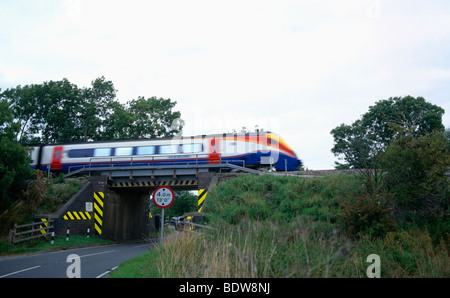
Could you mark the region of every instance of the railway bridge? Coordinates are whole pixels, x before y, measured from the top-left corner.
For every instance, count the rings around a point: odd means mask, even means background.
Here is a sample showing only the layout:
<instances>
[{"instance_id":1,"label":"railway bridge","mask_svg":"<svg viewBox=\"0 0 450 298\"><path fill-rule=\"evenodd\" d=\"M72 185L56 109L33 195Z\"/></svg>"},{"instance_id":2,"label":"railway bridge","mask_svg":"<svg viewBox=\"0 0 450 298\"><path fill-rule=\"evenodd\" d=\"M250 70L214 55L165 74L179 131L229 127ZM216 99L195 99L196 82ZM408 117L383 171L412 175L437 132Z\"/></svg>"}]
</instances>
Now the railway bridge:
<instances>
[{"instance_id":1,"label":"railway bridge","mask_svg":"<svg viewBox=\"0 0 450 298\"><path fill-rule=\"evenodd\" d=\"M75 177L81 175L88 176L89 180L80 191L55 213L37 216L35 220L45 221L50 219L54 220L55 231L56 235L64 235L68 227L71 234L85 235L89 229L90 233L98 235L103 238L120 241L139 238L155 231L159 225L159 221L150 213L151 193L159 186L168 186L176 190L198 190L198 212L201 212L206 198L208 189L217 182L221 174L225 172L244 172L261 174L261 171L220 161L212 164L179 164L135 166L116 166L96 167L86 167L66 174L65 177Z\"/></svg>"}]
</instances>

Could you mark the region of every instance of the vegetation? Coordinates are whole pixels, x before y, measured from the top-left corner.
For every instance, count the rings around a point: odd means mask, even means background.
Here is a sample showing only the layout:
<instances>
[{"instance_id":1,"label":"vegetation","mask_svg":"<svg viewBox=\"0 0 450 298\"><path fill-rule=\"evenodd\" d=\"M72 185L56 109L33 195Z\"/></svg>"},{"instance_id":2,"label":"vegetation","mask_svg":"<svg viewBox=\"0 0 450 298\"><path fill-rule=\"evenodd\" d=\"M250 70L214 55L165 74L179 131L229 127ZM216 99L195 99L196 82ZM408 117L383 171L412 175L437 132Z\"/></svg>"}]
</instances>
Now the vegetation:
<instances>
[{"instance_id":1,"label":"vegetation","mask_svg":"<svg viewBox=\"0 0 450 298\"><path fill-rule=\"evenodd\" d=\"M379 167L378 162L384 149L393 141L407 134L415 138L435 131L444 132L444 126L442 122L443 109L426 101L421 97L406 96L406 97L392 97L386 100L380 100L373 106L369 107L369 111L350 125L342 124L331 131L334 139L334 145L331 151L343 162L336 162L337 168L375 169Z\"/></svg>"},{"instance_id":2,"label":"vegetation","mask_svg":"<svg viewBox=\"0 0 450 298\"><path fill-rule=\"evenodd\" d=\"M7 109L11 115L9 118L1 117L2 123L8 127L14 127L14 139L22 144L39 143L62 143L80 141L145 138L170 137L181 131L183 123L180 119L180 112L172 110L176 102L166 99L153 97L147 98L141 96L128 102L124 105L116 101L116 91L112 82L107 80L102 76L91 82L91 86L87 88L81 88L66 79L22 86L7 89L0 94L1 106Z\"/></svg>"},{"instance_id":3,"label":"vegetation","mask_svg":"<svg viewBox=\"0 0 450 298\"><path fill-rule=\"evenodd\" d=\"M441 132L436 132L414 137L409 134L392 142L387 148L381 160L381 165L386 171L383 182L387 192L393 193L394 197L395 211L403 213L408 212L416 212L420 214L430 214L434 212L440 212L449 208L449 187L448 179L445 174L449 170L450 158L448 147L450 143Z\"/></svg>"},{"instance_id":4,"label":"vegetation","mask_svg":"<svg viewBox=\"0 0 450 298\"><path fill-rule=\"evenodd\" d=\"M36 214L45 214L55 212L75 194L77 193L84 183L82 179L70 178L65 178L61 175L54 177L51 174L49 178L41 171L36 171L34 179L28 181L28 185L18 200L17 200L6 210L0 213L0 255L28 253L51 249L66 248L82 245L109 242L109 241L93 237L88 238L81 236L71 236L69 242L65 242L65 237L55 237L55 245L51 245L49 239L41 238L13 245L8 242L8 231L16 224L27 224L32 222Z\"/></svg>"},{"instance_id":5,"label":"vegetation","mask_svg":"<svg viewBox=\"0 0 450 298\"><path fill-rule=\"evenodd\" d=\"M165 218L169 219L173 217L182 215L186 213L191 212L198 211L196 210L197 204L197 195L196 195L189 191L175 191L175 199L173 203L170 207L165 209ZM159 208L151 204L151 208L150 210L153 215L162 213L162 209Z\"/></svg>"},{"instance_id":6,"label":"vegetation","mask_svg":"<svg viewBox=\"0 0 450 298\"><path fill-rule=\"evenodd\" d=\"M21 145L16 142L12 141L6 137L0 137L0 212L10 207L15 200L20 197L21 192L26 186L26 181L32 177L33 172L29 165L30 164L28 155L25 149Z\"/></svg>"},{"instance_id":7,"label":"vegetation","mask_svg":"<svg viewBox=\"0 0 450 298\"><path fill-rule=\"evenodd\" d=\"M205 207L207 224L218 229L214 231L196 230L201 233L170 234L162 245L135 260L130 260L119 267L110 277L309 277L366 277L366 270L369 265L366 261L367 256L374 253L381 257L381 277L450 277L450 250L450 220L444 216L414 216L408 219L396 217L386 208L372 202L358 176L344 175L333 175L312 179L293 177L242 175L209 190ZM352 211L346 213L348 200L355 200ZM353 221L360 225L353 226ZM360 217L355 217L360 212Z\"/></svg>"},{"instance_id":8,"label":"vegetation","mask_svg":"<svg viewBox=\"0 0 450 298\"><path fill-rule=\"evenodd\" d=\"M21 194L21 198L16 201L6 210L0 214L0 236L6 236L15 223L20 224L26 224L32 222L35 214L43 214L55 212L75 194L83 186L83 181L75 178L65 178L61 175L54 178L47 179L47 176L41 171L36 171L36 177L30 181L25 191Z\"/></svg>"}]
</instances>

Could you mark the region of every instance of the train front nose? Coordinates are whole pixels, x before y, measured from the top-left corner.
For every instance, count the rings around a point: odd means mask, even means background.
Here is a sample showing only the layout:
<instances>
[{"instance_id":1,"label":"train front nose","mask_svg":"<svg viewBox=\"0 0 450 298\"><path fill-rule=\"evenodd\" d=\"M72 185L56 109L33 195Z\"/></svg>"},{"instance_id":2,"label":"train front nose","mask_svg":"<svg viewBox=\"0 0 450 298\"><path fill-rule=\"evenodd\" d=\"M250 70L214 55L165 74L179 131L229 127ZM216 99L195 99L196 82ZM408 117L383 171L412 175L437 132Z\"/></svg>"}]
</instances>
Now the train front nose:
<instances>
[{"instance_id":1,"label":"train front nose","mask_svg":"<svg viewBox=\"0 0 450 298\"><path fill-rule=\"evenodd\" d=\"M296 170L300 170L303 164L301 160L299 159L297 159L296 164L296 166L294 166L298 169Z\"/></svg>"},{"instance_id":2,"label":"train front nose","mask_svg":"<svg viewBox=\"0 0 450 298\"><path fill-rule=\"evenodd\" d=\"M294 157L293 158L293 166L297 172L301 168L303 164L301 160L300 160L295 152L293 152Z\"/></svg>"}]
</instances>

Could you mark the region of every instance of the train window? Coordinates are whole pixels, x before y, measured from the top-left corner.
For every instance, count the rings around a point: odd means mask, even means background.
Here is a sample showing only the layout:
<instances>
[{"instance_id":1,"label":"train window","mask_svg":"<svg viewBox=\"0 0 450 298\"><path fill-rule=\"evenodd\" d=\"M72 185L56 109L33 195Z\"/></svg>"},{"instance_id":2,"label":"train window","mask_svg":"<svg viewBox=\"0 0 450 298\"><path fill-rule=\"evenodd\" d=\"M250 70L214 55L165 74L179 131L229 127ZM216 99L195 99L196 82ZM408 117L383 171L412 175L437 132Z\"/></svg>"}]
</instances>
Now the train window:
<instances>
[{"instance_id":1,"label":"train window","mask_svg":"<svg viewBox=\"0 0 450 298\"><path fill-rule=\"evenodd\" d=\"M194 144L183 144L183 153L197 153L202 152L202 144L200 143L196 143Z\"/></svg>"},{"instance_id":2,"label":"train window","mask_svg":"<svg viewBox=\"0 0 450 298\"><path fill-rule=\"evenodd\" d=\"M159 147L159 154L174 154L178 153L178 145L163 145Z\"/></svg>"},{"instance_id":3,"label":"train window","mask_svg":"<svg viewBox=\"0 0 450 298\"><path fill-rule=\"evenodd\" d=\"M155 146L147 146L143 147L137 147L137 155L150 155L155 154Z\"/></svg>"},{"instance_id":4,"label":"train window","mask_svg":"<svg viewBox=\"0 0 450 298\"><path fill-rule=\"evenodd\" d=\"M131 147L126 147L122 148L115 148L115 156L127 156L132 155L133 151L133 148Z\"/></svg>"},{"instance_id":5,"label":"train window","mask_svg":"<svg viewBox=\"0 0 450 298\"><path fill-rule=\"evenodd\" d=\"M88 157L92 157L94 153L94 149L73 149L68 151L68 157L71 158L79 158Z\"/></svg>"},{"instance_id":6,"label":"train window","mask_svg":"<svg viewBox=\"0 0 450 298\"><path fill-rule=\"evenodd\" d=\"M111 148L97 148L99 149L94 149L94 157L101 157L110 156L111 154Z\"/></svg>"}]
</instances>

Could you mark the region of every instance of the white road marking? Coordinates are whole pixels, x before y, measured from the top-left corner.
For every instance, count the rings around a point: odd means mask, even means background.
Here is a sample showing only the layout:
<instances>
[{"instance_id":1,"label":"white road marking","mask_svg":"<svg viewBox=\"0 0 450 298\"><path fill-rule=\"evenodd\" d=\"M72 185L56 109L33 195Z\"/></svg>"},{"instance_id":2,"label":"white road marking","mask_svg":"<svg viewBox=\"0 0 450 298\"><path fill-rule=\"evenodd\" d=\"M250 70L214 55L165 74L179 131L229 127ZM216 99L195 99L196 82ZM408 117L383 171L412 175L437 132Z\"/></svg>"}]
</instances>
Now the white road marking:
<instances>
[{"instance_id":1,"label":"white road marking","mask_svg":"<svg viewBox=\"0 0 450 298\"><path fill-rule=\"evenodd\" d=\"M14 272L4 275L0 276L0 278L2 278L16 274L27 271L35 269L41 267L40 265L38 266L36 266L28 268Z\"/></svg>"},{"instance_id":2,"label":"white road marking","mask_svg":"<svg viewBox=\"0 0 450 298\"><path fill-rule=\"evenodd\" d=\"M97 276L96 278L100 278L109 273L113 271L119 267L117 266L113 268L112 269L105 272Z\"/></svg>"},{"instance_id":3,"label":"white road marking","mask_svg":"<svg viewBox=\"0 0 450 298\"><path fill-rule=\"evenodd\" d=\"M149 244L148 243L144 244L135 246L133 246L133 248L137 248L145 246L149 246Z\"/></svg>"},{"instance_id":4,"label":"white road marking","mask_svg":"<svg viewBox=\"0 0 450 298\"><path fill-rule=\"evenodd\" d=\"M80 258L85 257L87 257L97 255L103 254L107 253L114 252L114 250L111 250L107 251L101 252L89 254L81 256L80 257Z\"/></svg>"}]
</instances>

